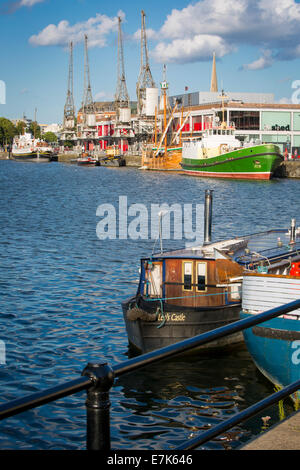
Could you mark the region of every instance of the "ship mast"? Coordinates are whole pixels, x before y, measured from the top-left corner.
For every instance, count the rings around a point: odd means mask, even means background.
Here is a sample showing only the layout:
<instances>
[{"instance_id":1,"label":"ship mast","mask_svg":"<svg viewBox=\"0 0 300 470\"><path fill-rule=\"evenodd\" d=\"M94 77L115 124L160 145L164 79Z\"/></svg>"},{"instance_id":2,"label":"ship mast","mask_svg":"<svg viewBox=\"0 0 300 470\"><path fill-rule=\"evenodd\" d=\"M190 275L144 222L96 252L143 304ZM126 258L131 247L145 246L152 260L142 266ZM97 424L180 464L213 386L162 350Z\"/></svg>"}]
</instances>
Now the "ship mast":
<instances>
[{"instance_id":1,"label":"ship mast","mask_svg":"<svg viewBox=\"0 0 300 470\"><path fill-rule=\"evenodd\" d=\"M166 111L167 105L167 96L168 84L166 80L166 66L164 63L163 70L163 80L161 83L161 89L163 93L164 111L164 128L166 131L167 125L167 109ZM164 141L165 147L165 156L167 156L167 133L166 133Z\"/></svg>"},{"instance_id":2,"label":"ship mast","mask_svg":"<svg viewBox=\"0 0 300 470\"><path fill-rule=\"evenodd\" d=\"M225 121L225 109L224 100L227 99L228 99L228 97L224 92L224 90L222 90L222 94L218 97L221 98L222 102L222 127L227 127L227 123Z\"/></svg>"}]
</instances>

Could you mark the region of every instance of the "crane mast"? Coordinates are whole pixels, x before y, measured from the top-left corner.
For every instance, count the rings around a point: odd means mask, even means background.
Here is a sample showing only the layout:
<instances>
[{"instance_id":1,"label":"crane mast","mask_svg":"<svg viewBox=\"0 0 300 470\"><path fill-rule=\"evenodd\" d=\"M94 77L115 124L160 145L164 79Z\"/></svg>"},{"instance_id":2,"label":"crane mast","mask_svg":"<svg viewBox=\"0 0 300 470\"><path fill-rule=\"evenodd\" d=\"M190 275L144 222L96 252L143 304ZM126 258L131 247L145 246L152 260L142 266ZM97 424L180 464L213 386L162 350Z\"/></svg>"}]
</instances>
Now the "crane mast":
<instances>
[{"instance_id":1,"label":"crane mast","mask_svg":"<svg viewBox=\"0 0 300 470\"><path fill-rule=\"evenodd\" d=\"M66 102L64 108L64 126L65 128L70 127L74 128L75 122L75 109L73 93L73 44L74 43L70 42L69 49L69 63L68 82L68 86Z\"/></svg>"},{"instance_id":2,"label":"crane mast","mask_svg":"<svg viewBox=\"0 0 300 470\"><path fill-rule=\"evenodd\" d=\"M150 68L149 61L147 42L146 34L145 17L145 13L142 9L141 14L142 19L141 24L141 62L139 75L136 90L137 94L138 110L139 115L143 114L143 110L146 97L146 88L155 88L155 83L152 76Z\"/></svg>"},{"instance_id":3,"label":"crane mast","mask_svg":"<svg viewBox=\"0 0 300 470\"><path fill-rule=\"evenodd\" d=\"M89 58L88 57L88 37L86 34L84 37L85 48L84 49L84 92L82 104L82 112L84 117L88 114L94 114L95 112L95 107L92 96L90 80Z\"/></svg>"},{"instance_id":4,"label":"crane mast","mask_svg":"<svg viewBox=\"0 0 300 470\"><path fill-rule=\"evenodd\" d=\"M117 74L117 85L115 97L115 104L117 115L117 120L119 120L119 114L120 116L119 110L122 108L130 108L130 102L126 84L125 72L124 61L123 44L123 40L121 24L122 21L120 17L118 17L118 51Z\"/></svg>"}]
</instances>

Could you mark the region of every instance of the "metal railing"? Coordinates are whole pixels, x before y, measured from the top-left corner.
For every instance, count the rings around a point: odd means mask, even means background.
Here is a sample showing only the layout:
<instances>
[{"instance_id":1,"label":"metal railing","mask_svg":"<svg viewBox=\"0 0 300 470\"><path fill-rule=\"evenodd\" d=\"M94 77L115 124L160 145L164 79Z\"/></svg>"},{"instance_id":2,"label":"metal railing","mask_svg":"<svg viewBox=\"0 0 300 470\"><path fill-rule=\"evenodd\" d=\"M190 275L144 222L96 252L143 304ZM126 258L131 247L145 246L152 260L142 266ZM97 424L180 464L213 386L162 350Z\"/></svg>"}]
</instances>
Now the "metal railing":
<instances>
[{"instance_id":1,"label":"metal railing","mask_svg":"<svg viewBox=\"0 0 300 470\"><path fill-rule=\"evenodd\" d=\"M84 390L87 390L86 409L87 414L86 427L86 446L88 450L96 450L107 451L111 450L110 427L110 400L109 393L114 383L115 378L149 365L170 358L231 334L244 330L258 324L300 308L300 299L257 315L252 315L246 318L217 329L125 361L112 367L104 362L90 363L84 368L81 377L54 387L0 405L0 420L7 418ZM237 414L232 418L221 423L212 429L203 433L199 436L181 445L177 450L193 449L208 441L273 404L292 394L300 388L300 380L299 380Z\"/></svg>"}]
</instances>

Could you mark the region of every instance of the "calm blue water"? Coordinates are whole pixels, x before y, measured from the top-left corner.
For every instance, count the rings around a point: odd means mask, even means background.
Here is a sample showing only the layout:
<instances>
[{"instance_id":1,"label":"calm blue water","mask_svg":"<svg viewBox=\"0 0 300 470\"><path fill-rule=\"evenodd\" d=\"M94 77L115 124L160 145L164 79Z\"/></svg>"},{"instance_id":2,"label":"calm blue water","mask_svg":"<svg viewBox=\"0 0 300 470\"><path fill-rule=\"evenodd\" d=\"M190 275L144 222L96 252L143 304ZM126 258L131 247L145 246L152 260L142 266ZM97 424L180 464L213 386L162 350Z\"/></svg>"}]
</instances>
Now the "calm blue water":
<instances>
[{"instance_id":1,"label":"calm blue water","mask_svg":"<svg viewBox=\"0 0 300 470\"><path fill-rule=\"evenodd\" d=\"M128 345L120 304L123 299L135 292L138 276L139 258L152 252L153 240L99 240L96 235L97 207L105 202L117 205L119 196L128 196L128 204L175 203L203 203L205 189L214 189L213 214L213 238L217 239L271 228L288 226L293 216L300 222L300 182L296 180L274 180L269 182L221 181L171 174L145 172L128 168L82 168L61 163L41 164L0 161L0 340L6 344L6 365L0 365L1 403L78 377L89 360L104 358L112 365L128 358ZM112 447L116 449L172 449L196 433L229 417L272 392L272 387L256 370L247 352L243 350L232 355L205 358L201 357L169 361L123 377L116 382L111 393ZM3 421L0 432L0 449L85 449L85 392ZM257 417L226 434L232 441L216 440L205 447L209 449L222 449L237 446L261 430L261 418ZM264 413L271 416L271 425L279 420L279 409L274 407ZM167 241L165 248L181 247L183 242ZM290 413L293 409L286 403L285 412Z\"/></svg>"}]
</instances>

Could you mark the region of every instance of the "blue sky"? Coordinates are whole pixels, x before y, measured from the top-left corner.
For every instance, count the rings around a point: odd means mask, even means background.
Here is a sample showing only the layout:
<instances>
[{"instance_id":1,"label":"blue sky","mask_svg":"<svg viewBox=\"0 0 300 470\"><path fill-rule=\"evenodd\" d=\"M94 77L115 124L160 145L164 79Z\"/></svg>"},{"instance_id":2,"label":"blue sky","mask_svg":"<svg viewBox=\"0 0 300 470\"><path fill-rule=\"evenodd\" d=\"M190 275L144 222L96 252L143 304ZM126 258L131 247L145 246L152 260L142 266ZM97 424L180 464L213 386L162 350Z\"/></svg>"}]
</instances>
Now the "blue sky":
<instances>
[{"instance_id":1,"label":"blue sky","mask_svg":"<svg viewBox=\"0 0 300 470\"><path fill-rule=\"evenodd\" d=\"M115 92L117 77L117 16L121 15L123 22L125 69L128 89L131 100L136 100L135 88L140 66L140 45L137 39L141 21L141 9L145 10L151 71L157 84L161 81L163 64L167 63L167 75L171 95L182 93L187 85L191 91L209 91L212 53L216 51L219 86L223 85L225 91L258 92L274 92L276 101L292 99L292 82L300 79L300 3L295 0L217 0L183 1L133 0L129 2L93 0L6 0L0 2L0 16L1 56L0 79L6 83L6 104L0 104L0 115L13 119L22 117L23 113L32 119L36 107L38 122L43 123L61 122L66 95L68 67L68 43L71 39L75 42L74 53L74 93L76 109L80 106L83 93L83 34L88 33L90 47L89 51L92 93L95 99L102 100L111 100Z\"/></svg>"}]
</instances>

